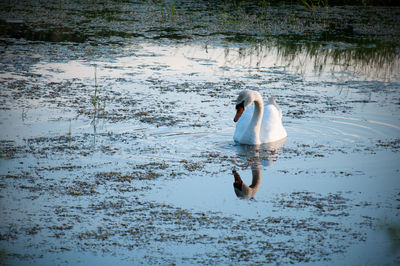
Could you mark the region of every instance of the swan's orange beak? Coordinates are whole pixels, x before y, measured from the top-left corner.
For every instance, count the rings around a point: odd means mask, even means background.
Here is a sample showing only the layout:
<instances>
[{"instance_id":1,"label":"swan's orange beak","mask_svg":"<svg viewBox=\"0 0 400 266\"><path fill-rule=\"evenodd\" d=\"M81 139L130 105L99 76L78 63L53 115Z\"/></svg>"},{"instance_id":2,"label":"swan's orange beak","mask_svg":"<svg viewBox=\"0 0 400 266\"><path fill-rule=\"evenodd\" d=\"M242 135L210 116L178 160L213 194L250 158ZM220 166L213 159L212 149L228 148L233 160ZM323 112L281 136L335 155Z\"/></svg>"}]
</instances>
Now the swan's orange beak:
<instances>
[{"instance_id":1,"label":"swan's orange beak","mask_svg":"<svg viewBox=\"0 0 400 266\"><path fill-rule=\"evenodd\" d=\"M238 121L242 114L244 110L244 108L240 106L237 106L237 112L234 118L234 122L236 123Z\"/></svg>"}]
</instances>

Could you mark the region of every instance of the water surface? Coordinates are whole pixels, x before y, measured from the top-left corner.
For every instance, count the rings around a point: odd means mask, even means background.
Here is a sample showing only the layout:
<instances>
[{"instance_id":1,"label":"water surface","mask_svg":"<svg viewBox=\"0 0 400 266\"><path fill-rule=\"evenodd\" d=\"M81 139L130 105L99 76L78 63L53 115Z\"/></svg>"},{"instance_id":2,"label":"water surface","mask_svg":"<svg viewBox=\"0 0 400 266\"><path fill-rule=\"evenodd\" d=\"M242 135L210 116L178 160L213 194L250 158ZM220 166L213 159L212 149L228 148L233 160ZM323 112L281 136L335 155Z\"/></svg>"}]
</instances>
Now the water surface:
<instances>
[{"instance_id":1,"label":"water surface","mask_svg":"<svg viewBox=\"0 0 400 266\"><path fill-rule=\"evenodd\" d=\"M7 26L1 36L1 111L0 204L1 208L0 245L2 263L14 265L95 264L267 264L394 264L400 260L398 246L400 185L399 176L400 97L399 92L399 49L381 33L379 40L357 42L365 33L343 40L343 32L336 34L337 40L274 33L270 37L247 31L246 35L229 20L225 24L231 31L212 32L210 24L219 17L201 4L197 12L178 8L175 16L171 5L120 4L117 12L108 14L105 2L88 8L104 13L93 15L90 11L82 17L96 17L109 30L100 35L98 27L91 22L77 35L70 32L72 22L66 19L63 34L55 34L50 18L47 27L29 26L30 11L23 22L3 16L2 23ZM273 95L283 111L283 122L289 137L281 143L257 148L238 145L233 142L235 102L238 93L245 89L258 90L265 99ZM198 24L204 23L203 34L183 28L160 27L145 31L133 28L129 35L116 34L115 19L127 16L136 9L153 14L163 26L185 19L183 10L197 14L209 14L213 19L199 19ZM238 198L234 190L234 168L248 186L252 183L252 169L256 169L261 181L253 199ZM302 7L272 7L269 12L301 12ZM55 13L67 9L74 16L81 13L73 5L54 9ZM143 23L125 18L122 28ZM20 27L18 31L8 30L11 25ZM346 12L337 7L337 15ZM384 21L396 20L388 15Z\"/></svg>"}]
</instances>

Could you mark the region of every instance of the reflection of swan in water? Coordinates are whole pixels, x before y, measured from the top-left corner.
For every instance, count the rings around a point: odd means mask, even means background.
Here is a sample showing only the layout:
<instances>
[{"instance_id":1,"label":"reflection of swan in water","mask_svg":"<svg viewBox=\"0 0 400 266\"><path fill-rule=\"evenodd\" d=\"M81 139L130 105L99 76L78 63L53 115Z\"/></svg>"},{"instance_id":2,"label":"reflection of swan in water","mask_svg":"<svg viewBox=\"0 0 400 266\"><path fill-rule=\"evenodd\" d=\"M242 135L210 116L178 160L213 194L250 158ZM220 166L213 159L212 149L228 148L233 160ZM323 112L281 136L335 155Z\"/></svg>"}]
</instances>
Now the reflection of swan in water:
<instances>
[{"instance_id":1,"label":"reflection of swan in water","mask_svg":"<svg viewBox=\"0 0 400 266\"><path fill-rule=\"evenodd\" d=\"M270 166L276 161L279 154L279 150L283 145L286 141L286 138L285 138L278 141L259 145L236 145L237 154L242 157L247 161L247 164L251 164L255 160L259 161L262 165L266 166Z\"/></svg>"},{"instance_id":2,"label":"reflection of swan in water","mask_svg":"<svg viewBox=\"0 0 400 266\"><path fill-rule=\"evenodd\" d=\"M233 122L237 122L234 137L235 141L241 144L256 145L264 143L268 143L277 141L287 137L287 133L282 124L282 112L273 97L270 98L268 103L264 106L264 102L259 92L248 90L240 93L237 99L236 110L236 115Z\"/></svg>"},{"instance_id":3,"label":"reflection of swan in water","mask_svg":"<svg viewBox=\"0 0 400 266\"><path fill-rule=\"evenodd\" d=\"M239 198L244 198L249 199L253 198L258 191L261 184L262 173L261 172L261 164L268 166L274 163L278 156L278 152L279 148L283 145L286 140L286 138L277 142L261 145L237 145L238 154L244 156L247 162L246 165L251 165L252 175L252 182L250 186L246 185L241 178L238 172L234 169L232 172L234 176L234 181L233 185L235 193Z\"/></svg>"},{"instance_id":4,"label":"reflection of swan in water","mask_svg":"<svg viewBox=\"0 0 400 266\"><path fill-rule=\"evenodd\" d=\"M261 168L259 163L257 163L251 166L252 172L252 182L250 186L246 185L242 180L239 174L234 170L232 171L235 180L233 184L236 195L241 198L247 198L245 199L253 198L256 193L257 193L259 188L261 184Z\"/></svg>"}]
</instances>

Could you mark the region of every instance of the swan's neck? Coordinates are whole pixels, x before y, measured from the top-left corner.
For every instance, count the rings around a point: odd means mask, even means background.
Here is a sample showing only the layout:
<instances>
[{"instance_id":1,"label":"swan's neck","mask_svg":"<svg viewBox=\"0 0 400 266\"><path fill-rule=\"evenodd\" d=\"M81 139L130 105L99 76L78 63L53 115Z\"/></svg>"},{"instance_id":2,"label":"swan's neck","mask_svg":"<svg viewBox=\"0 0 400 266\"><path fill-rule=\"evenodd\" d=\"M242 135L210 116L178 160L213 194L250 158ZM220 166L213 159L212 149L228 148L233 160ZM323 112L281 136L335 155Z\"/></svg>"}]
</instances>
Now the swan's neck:
<instances>
[{"instance_id":1,"label":"swan's neck","mask_svg":"<svg viewBox=\"0 0 400 266\"><path fill-rule=\"evenodd\" d=\"M254 195L257 192L259 187L261 183L261 168L259 163L256 163L258 164L252 165L251 170L252 168L252 182L250 186L254 191L255 189Z\"/></svg>"},{"instance_id":2,"label":"swan's neck","mask_svg":"<svg viewBox=\"0 0 400 266\"><path fill-rule=\"evenodd\" d=\"M255 106L254 111L252 118L250 122L249 129L250 130L252 131L251 134L254 134L254 138L255 142L254 144L259 144L260 142L260 131L262 120L262 119L264 112L264 103L259 93L255 94L254 103Z\"/></svg>"}]
</instances>

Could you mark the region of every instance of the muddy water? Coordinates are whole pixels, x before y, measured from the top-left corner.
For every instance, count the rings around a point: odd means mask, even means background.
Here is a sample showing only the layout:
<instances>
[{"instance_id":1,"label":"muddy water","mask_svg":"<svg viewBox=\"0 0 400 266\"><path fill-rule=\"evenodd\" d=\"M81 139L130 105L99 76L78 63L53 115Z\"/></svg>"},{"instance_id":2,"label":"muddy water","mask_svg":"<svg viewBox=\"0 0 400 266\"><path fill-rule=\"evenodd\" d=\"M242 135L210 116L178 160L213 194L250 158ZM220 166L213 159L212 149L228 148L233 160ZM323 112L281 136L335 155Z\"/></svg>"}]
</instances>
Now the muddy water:
<instances>
[{"instance_id":1,"label":"muddy water","mask_svg":"<svg viewBox=\"0 0 400 266\"><path fill-rule=\"evenodd\" d=\"M188 19L180 8L172 18L166 12L174 12L171 6L121 4L117 13L108 13L105 5L88 7L105 12L79 34L71 34L71 20L65 19L65 28L54 31L51 25L59 7L55 6L47 18L39 18L49 23L43 28L7 18L2 32L1 59L0 203L1 209L0 238L0 263L13 265L96 264L286 264L290 263L327 264L394 264L399 262L399 153L400 133L399 58L398 47L389 42L383 30L378 40L355 42L358 36L351 35L348 40L337 31L338 40L312 38L308 40L282 34L293 31L290 25L276 24L271 38L252 32L242 36L249 24L237 29L228 18L224 24L231 32L223 32L210 26L219 17L212 13L202 21L202 16L208 12L205 6L197 6L199 23L190 30L147 29L140 37L138 27L120 24L130 35L118 35L109 16L130 21L125 16L136 9L147 12L166 24ZM256 147L236 145L232 138L234 130L234 100L242 89L258 90L266 100L272 94L281 107L288 138L282 142ZM234 191L232 170L236 170L246 185L257 184L257 190L251 199L240 198ZM273 7L268 12L303 12L302 7ZM72 4L66 9L73 18L81 13ZM99 25L107 25L110 36L100 35ZM356 33L368 35L365 28L356 23ZM25 20L38 25L26 11ZM345 18L345 10L332 9ZM309 15L312 21L316 15L329 15L322 12ZM10 31L11 24L21 27L16 31ZM382 15L385 22L397 19ZM35 5L35 10L47 7Z\"/></svg>"}]
</instances>

